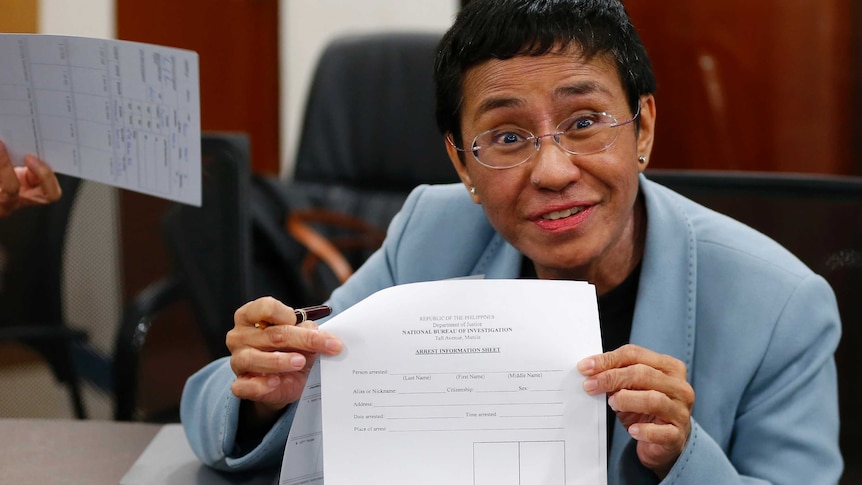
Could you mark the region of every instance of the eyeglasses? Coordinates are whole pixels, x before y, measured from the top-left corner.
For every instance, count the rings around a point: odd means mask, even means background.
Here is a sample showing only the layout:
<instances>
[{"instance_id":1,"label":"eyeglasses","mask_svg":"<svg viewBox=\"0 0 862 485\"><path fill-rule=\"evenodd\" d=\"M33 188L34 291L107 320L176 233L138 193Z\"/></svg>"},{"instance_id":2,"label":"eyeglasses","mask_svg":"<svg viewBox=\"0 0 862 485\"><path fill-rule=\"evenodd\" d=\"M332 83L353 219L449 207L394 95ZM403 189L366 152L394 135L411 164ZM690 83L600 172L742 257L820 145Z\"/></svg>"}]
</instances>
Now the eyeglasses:
<instances>
[{"instance_id":1,"label":"eyeglasses","mask_svg":"<svg viewBox=\"0 0 862 485\"><path fill-rule=\"evenodd\" d=\"M507 169L523 164L539 151L543 137L551 137L558 146L567 153L574 155L587 155L604 151L614 144L619 135L619 130L614 129L632 123L638 118L640 111L640 104L637 111L631 119L619 123L614 116L604 112L579 112L558 124L554 132L537 136L527 130L515 127L511 128L498 128L482 132L474 138L471 149L459 148L448 135L446 140L458 151L471 152L478 163L492 169Z\"/></svg>"}]
</instances>

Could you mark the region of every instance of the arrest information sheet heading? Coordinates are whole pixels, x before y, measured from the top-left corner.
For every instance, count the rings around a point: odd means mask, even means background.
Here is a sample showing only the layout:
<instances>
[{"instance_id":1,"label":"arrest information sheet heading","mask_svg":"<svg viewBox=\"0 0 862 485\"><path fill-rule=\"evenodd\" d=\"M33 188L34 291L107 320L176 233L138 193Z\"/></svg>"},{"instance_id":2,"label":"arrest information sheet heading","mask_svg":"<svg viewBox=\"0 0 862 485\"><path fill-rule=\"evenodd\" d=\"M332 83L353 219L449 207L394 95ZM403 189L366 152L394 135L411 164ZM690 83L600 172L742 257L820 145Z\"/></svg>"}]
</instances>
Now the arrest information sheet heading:
<instances>
[{"instance_id":1,"label":"arrest information sheet heading","mask_svg":"<svg viewBox=\"0 0 862 485\"><path fill-rule=\"evenodd\" d=\"M451 280L398 286L382 290L329 320L323 327L343 339L344 351L337 357L321 357L318 403L322 403L322 474L328 485L381 483L506 485L606 483L606 397L588 395L583 388L584 377L575 369L579 359L602 352L595 288L584 282L535 280ZM287 443L284 472L295 473L288 464L291 442Z\"/></svg>"}]
</instances>

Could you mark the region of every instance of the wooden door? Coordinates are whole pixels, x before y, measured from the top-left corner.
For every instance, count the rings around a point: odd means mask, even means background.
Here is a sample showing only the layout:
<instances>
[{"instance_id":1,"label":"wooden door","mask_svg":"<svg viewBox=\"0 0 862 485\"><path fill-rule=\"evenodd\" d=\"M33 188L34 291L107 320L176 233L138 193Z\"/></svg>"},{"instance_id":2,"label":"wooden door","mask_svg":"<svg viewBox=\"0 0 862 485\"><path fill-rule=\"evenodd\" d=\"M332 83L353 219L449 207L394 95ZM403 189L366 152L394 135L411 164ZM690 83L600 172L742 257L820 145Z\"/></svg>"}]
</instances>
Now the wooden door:
<instances>
[{"instance_id":1,"label":"wooden door","mask_svg":"<svg viewBox=\"0 0 862 485\"><path fill-rule=\"evenodd\" d=\"M859 48L859 6L851 0L727 0L706 2L683 0L625 0L626 7L651 57L658 81L657 102L657 139L651 163L653 167L790 171L839 174L860 174L860 150L853 145L853 138L859 134Z\"/></svg>"},{"instance_id":2,"label":"wooden door","mask_svg":"<svg viewBox=\"0 0 862 485\"><path fill-rule=\"evenodd\" d=\"M202 130L242 131L250 134L253 166L257 172L279 173L278 34L278 0L149 0L145 2L137 0L117 0L117 32L120 39L152 43L195 50L200 56L200 74Z\"/></svg>"},{"instance_id":3,"label":"wooden door","mask_svg":"<svg viewBox=\"0 0 862 485\"><path fill-rule=\"evenodd\" d=\"M0 27L0 32L7 33L35 33L38 29L38 6L36 0L0 0Z\"/></svg>"}]
</instances>

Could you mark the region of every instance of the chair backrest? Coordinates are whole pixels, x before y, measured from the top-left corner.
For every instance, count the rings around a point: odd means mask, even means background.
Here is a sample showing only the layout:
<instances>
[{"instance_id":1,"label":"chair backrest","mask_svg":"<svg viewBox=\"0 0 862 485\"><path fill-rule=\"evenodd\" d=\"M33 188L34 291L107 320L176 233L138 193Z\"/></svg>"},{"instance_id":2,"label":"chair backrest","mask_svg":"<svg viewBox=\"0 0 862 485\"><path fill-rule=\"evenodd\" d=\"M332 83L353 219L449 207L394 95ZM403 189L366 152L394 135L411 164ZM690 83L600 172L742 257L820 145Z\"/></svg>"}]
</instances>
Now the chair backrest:
<instances>
[{"instance_id":1,"label":"chair backrest","mask_svg":"<svg viewBox=\"0 0 862 485\"><path fill-rule=\"evenodd\" d=\"M182 276L184 288L189 297L208 348L213 356L227 355L223 336L232 323L233 312L250 297L250 242L251 226L246 205L248 197L250 175L248 138L242 135L220 134L204 134L202 138L202 206L198 207L182 204L175 205L166 213L162 221L162 232L176 272Z\"/></svg>"},{"instance_id":2,"label":"chair backrest","mask_svg":"<svg viewBox=\"0 0 862 485\"><path fill-rule=\"evenodd\" d=\"M296 244L285 232L281 223L285 215L278 212L277 204L267 202L267 190L254 181L251 173L248 137L244 134L206 133L202 135L202 207L177 204L166 213L162 221L163 236L183 291L190 301L210 354L213 358L229 354L225 344L225 335L233 326L233 315L237 308L256 297L271 295L295 305L309 304L311 299L307 297L298 272L298 250L290 248Z\"/></svg>"},{"instance_id":3,"label":"chair backrest","mask_svg":"<svg viewBox=\"0 0 862 485\"><path fill-rule=\"evenodd\" d=\"M59 201L49 205L30 207L17 211L8 217L0 220L0 327L19 326L29 327L34 331L37 326L62 327L66 324L63 307L62 276L64 253L69 217L75 201L80 179L63 175L57 175L63 194ZM64 374L63 364L56 363L53 346L63 346L63 342L58 341L53 343L41 343L36 348L49 362L61 378Z\"/></svg>"},{"instance_id":4,"label":"chair backrest","mask_svg":"<svg viewBox=\"0 0 862 485\"><path fill-rule=\"evenodd\" d=\"M378 239L374 232L383 232L411 189L422 183L445 183L458 181L457 174L448 158L443 138L436 127L433 64L436 48L442 33L388 32L345 35L333 40L323 52L317 66L308 98L292 183L280 190L291 212L312 208L338 212L362 221L348 229L319 221L334 219L325 215L312 224L326 239L346 241L338 249L353 248L344 254L351 267L359 266L377 246L364 242ZM314 284L316 298L324 298L339 281L325 269ZM367 222L369 231L356 234L355 228Z\"/></svg>"},{"instance_id":5,"label":"chair backrest","mask_svg":"<svg viewBox=\"0 0 862 485\"><path fill-rule=\"evenodd\" d=\"M0 220L0 298L0 308L6 316L28 322L41 321L63 321L61 290L62 260L69 218L80 180L73 177L57 175L64 194L58 202L44 206L35 206L17 211L8 217Z\"/></svg>"},{"instance_id":6,"label":"chair backrest","mask_svg":"<svg viewBox=\"0 0 862 485\"><path fill-rule=\"evenodd\" d=\"M839 391L842 425L842 447L848 467L862 467L862 445L862 419L855 410L862 401L862 393L857 382L862 369L862 278L862 177L845 177L795 174L705 171L678 171L649 169L646 174L649 178L715 210L728 215L765 233L787 248L830 283L836 294L842 321L842 340L836 354L839 376Z\"/></svg>"},{"instance_id":7,"label":"chair backrest","mask_svg":"<svg viewBox=\"0 0 862 485\"><path fill-rule=\"evenodd\" d=\"M388 32L346 35L335 39L326 47L318 62L308 97L290 194L293 206L322 207L342 211L385 229L411 189L422 183L445 183L459 180L446 154L444 141L436 126L433 63L436 48L442 33Z\"/></svg>"},{"instance_id":8,"label":"chair backrest","mask_svg":"<svg viewBox=\"0 0 862 485\"><path fill-rule=\"evenodd\" d=\"M350 35L334 39L323 52L316 69L307 102L295 172L295 181L333 184L379 191L408 191L420 183L444 183L458 180L446 154L443 137L439 134L435 121L435 95L433 81L433 59L442 34L391 32Z\"/></svg>"}]
</instances>

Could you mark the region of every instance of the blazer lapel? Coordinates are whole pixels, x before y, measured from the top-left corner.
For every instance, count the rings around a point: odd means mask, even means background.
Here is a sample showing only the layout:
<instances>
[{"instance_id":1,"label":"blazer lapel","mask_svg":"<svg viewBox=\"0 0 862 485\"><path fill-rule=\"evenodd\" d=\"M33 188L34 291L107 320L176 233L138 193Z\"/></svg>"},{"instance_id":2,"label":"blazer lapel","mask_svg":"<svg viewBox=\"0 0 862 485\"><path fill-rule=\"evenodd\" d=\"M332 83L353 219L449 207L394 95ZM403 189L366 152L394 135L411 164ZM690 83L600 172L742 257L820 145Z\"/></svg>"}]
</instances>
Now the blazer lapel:
<instances>
[{"instance_id":1,"label":"blazer lapel","mask_svg":"<svg viewBox=\"0 0 862 485\"><path fill-rule=\"evenodd\" d=\"M684 362L688 370L688 379L691 383L693 371L693 354L695 338L696 292L696 253L695 234L691 221L675 200L679 196L648 180L642 175L640 179L642 193L645 199L648 217L646 242L631 333L630 342L657 352L674 356ZM650 471L636 463L635 443L618 422L614 429L613 445L609 458L609 484L650 483L654 478Z\"/></svg>"}]
</instances>

